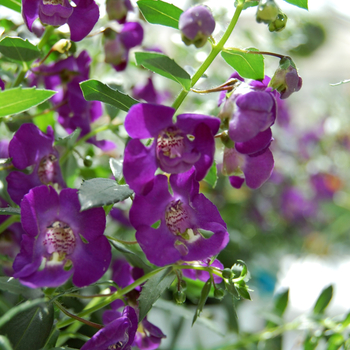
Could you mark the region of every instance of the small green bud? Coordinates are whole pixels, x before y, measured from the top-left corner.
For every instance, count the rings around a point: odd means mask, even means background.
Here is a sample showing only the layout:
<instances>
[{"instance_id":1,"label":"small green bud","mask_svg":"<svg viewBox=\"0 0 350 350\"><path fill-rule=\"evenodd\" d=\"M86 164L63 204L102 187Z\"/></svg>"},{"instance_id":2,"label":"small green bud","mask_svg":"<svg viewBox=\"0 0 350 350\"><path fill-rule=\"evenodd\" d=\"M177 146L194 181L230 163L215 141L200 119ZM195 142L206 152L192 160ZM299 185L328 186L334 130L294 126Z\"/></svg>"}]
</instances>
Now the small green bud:
<instances>
[{"instance_id":1,"label":"small green bud","mask_svg":"<svg viewBox=\"0 0 350 350\"><path fill-rule=\"evenodd\" d=\"M180 286L180 290L182 291L186 291L187 287L187 285L186 281L182 280L181 279Z\"/></svg>"},{"instance_id":2,"label":"small green bud","mask_svg":"<svg viewBox=\"0 0 350 350\"><path fill-rule=\"evenodd\" d=\"M256 17L256 21L259 23L263 22L264 23L269 24L271 21L275 21L277 17L279 12L279 8L276 4L274 0L261 0L258 6Z\"/></svg>"},{"instance_id":3,"label":"small green bud","mask_svg":"<svg viewBox=\"0 0 350 350\"><path fill-rule=\"evenodd\" d=\"M243 269L241 265L238 265L236 264L232 266L231 270L232 274L233 272L234 278L238 278L241 274L242 270Z\"/></svg>"},{"instance_id":4,"label":"small green bud","mask_svg":"<svg viewBox=\"0 0 350 350\"><path fill-rule=\"evenodd\" d=\"M85 167L91 167L91 166L93 162L91 157L89 156L87 156L85 157L83 162Z\"/></svg>"},{"instance_id":5,"label":"small green bud","mask_svg":"<svg viewBox=\"0 0 350 350\"><path fill-rule=\"evenodd\" d=\"M185 302L186 298L186 294L182 291L175 291L173 297L174 295L174 299L177 304L183 304Z\"/></svg>"},{"instance_id":6,"label":"small green bud","mask_svg":"<svg viewBox=\"0 0 350 350\"><path fill-rule=\"evenodd\" d=\"M287 23L287 19L288 19L287 15L286 15L280 11L276 19L268 24L269 30L271 32L277 32L282 31L285 27Z\"/></svg>"},{"instance_id":7,"label":"small green bud","mask_svg":"<svg viewBox=\"0 0 350 350\"><path fill-rule=\"evenodd\" d=\"M230 279L229 280L233 277L233 272L230 270L232 269L226 268L222 271L222 277L226 279Z\"/></svg>"},{"instance_id":8,"label":"small green bud","mask_svg":"<svg viewBox=\"0 0 350 350\"><path fill-rule=\"evenodd\" d=\"M235 144L229 136L227 131L226 131L222 133L221 138L220 136L221 141L226 148L233 148Z\"/></svg>"},{"instance_id":9,"label":"small green bud","mask_svg":"<svg viewBox=\"0 0 350 350\"><path fill-rule=\"evenodd\" d=\"M220 288L214 290L214 298L221 300L224 296L225 295L225 291L222 289L218 289Z\"/></svg>"}]
</instances>

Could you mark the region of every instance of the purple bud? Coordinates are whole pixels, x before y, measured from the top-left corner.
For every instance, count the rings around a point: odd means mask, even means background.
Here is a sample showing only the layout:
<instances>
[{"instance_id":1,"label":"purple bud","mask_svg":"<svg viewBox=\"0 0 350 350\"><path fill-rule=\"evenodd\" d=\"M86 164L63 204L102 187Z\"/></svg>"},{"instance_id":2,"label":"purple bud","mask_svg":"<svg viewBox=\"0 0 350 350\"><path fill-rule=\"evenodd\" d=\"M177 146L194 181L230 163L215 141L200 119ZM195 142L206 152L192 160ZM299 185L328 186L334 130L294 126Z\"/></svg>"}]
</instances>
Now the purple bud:
<instances>
[{"instance_id":1,"label":"purple bud","mask_svg":"<svg viewBox=\"0 0 350 350\"><path fill-rule=\"evenodd\" d=\"M209 8L205 6L199 5L198 6L192 7L181 14L179 21L179 28L181 32L183 42L187 45L194 44L198 48L204 46L206 42L208 37L211 35L215 28L215 21L213 16Z\"/></svg>"}]
</instances>

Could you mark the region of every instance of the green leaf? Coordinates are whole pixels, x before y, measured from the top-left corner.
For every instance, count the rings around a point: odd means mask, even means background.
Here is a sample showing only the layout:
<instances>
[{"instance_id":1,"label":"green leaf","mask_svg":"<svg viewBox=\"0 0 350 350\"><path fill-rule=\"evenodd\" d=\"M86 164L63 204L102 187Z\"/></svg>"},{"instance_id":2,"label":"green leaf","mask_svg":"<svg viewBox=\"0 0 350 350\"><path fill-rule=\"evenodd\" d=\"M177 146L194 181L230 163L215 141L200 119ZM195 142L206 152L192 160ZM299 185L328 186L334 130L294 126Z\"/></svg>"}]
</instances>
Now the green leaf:
<instances>
[{"instance_id":1,"label":"green leaf","mask_svg":"<svg viewBox=\"0 0 350 350\"><path fill-rule=\"evenodd\" d=\"M88 80L81 83L80 84L84 97L88 101L93 101L97 100L111 105L120 109L127 112L132 105L139 103L139 102L128 95L123 93L118 90L114 90L108 86L99 81L95 80Z\"/></svg>"},{"instance_id":2,"label":"green leaf","mask_svg":"<svg viewBox=\"0 0 350 350\"><path fill-rule=\"evenodd\" d=\"M1 5L18 12L21 13L21 1L17 0L1 0Z\"/></svg>"},{"instance_id":3,"label":"green leaf","mask_svg":"<svg viewBox=\"0 0 350 350\"><path fill-rule=\"evenodd\" d=\"M116 181L119 182L123 177L123 162L120 158L120 160L113 159L115 158L110 158L109 163L111 169Z\"/></svg>"},{"instance_id":4,"label":"green leaf","mask_svg":"<svg viewBox=\"0 0 350 350\"><path fill-rule=\"evenodd\" d=\"M52 303L42 302L42 299L38 299L34 301L26 302L15 307L6 313L1 319L3 319L6 315L10 313L15 309L20 307L26 305L25 309L9 318L7 322L3 324L0 330L1 334L6 335L12 344L15 350L39 349L44 346L50 334L54 319L54 311ZM41 300L41 302L37 304L37 300Z\"/></svg>"},{"instance_id":5,"label":"green leaf","mask_svg":"<svg viewBox=\"0 0 350 350\"><path fill-rule=\"evenodd\" d=\"M0 117L2 117L22 112L27 110L32 107L36 106L52 97L57 91L32 88L23 88L19 87L17 88L9 89L0 91Z\"/></svg>"},{"instance_id":6,"label":"green leaf","mask_svg":"<svg viewBox=\"0 0 350 350\"><path fill-rule=\"evenodd\" d=\"M227 283L225 280L225 288L228 292L230 294L236 299L238 300L240 299L240 295L239 295L237 290L234 284L232 283Z\"/></svg>"},{"instance_id":7,"label":"green leaf","mask_svg":"<svg viewBox=\"0 0 350 350\"><path fill-rule=\"evenodd\" d=\"M241 286L236 285L237 290L240 296L245 299L250 300L251 300L250 293L249 295L248 287L244 284L245 285Z\"/></svg>"},{"instance_id":8,"label":"green leaf","mask_svg":"<svg viewBox=\"0 0 350 350\"><path fill-rule=\"evenodd\" d=\"M3 350L13 350L13 349L10 342L7 337L6 337L2 335L0 335L0 349Z\"/></svg>"},{"instance_id":9,"label":"green leaf","mask_svg":"<svg viewBox=\"0 0 350 350\"><path fill-rule=\"evenodd\" d=\"M74 130L74 132L67 136L63 138L59 138L55 143L55 145L57 145L65 147L72 150L81 132L81 130L82 129L78 128Z\"/></svg>"},{"instance_id":10,"label":"green leaf","mask_svg":"<svg viewBox=\"0 0 350 350\"><path fill-rule=\"evenodd\" d=\"M276 313L278 316L282 316L287 308L289 296L289 289L286 289L286 290L276 295L275 300L275 309Z\"/></svg>"},{"instance_id":11,"label":"green leaf","mask_svg":"<svg viewBox=\"0 0 350 350\"><path fill-rule=\"evenodd\" d=\"M6 37L0 41L0 53L1 53L8 58L19 61L26 62L31 61L39 57L41 53L39 49L28 41L18 37Z\"/></svg>"},{"instance_id":12,"label":"green leaf","mask_svg":"<svg viewBox=\"0 0 350 350\"><path fill-rule=\"evenodd\" d=\"M21 213L20 208L8 207L4 208L0 208L0 215L20 215Z\"/></svg>"},{"instance_id":13,"label":"green leaf","mask_svg":"<svg viewBox=\"0 0 350 350\"><path fill-rule=\"evenodd\" d=\"M242 50L235 48L230 49L224 49L221 54L225 61L238 72L239 75L245 78L251 79L260 80L264 79L264 57L259 54L249 54L244 51L259 51L254 48L249 48Z\"/></svg>"},{"instance_id":14,"label":"green leaf","mask_svg":"<svg viewBox=\"0 0 350 350\"><path fill-rule=\"evenodd\" d=\"M314 314L319 314L323 313L330 302L332 298L333 294L333 286L331 285L323 289L316 302L313 310Z\"/></svg>"},{"instance_id":15,"label":"green leaf","mask_svg":"<svg viewBox=\"0 0 350 350\"><path fill-rule=\"evenodd\" d=\"M205 304L209 295L211 289L212 283L212 282L210 278L204 285L202 289L200 297L198 303L197 308L194 315L192 322L192 327L200 315L201 311L202 311Z\"/></svg>"},{"instance_id":16,"label":"green leaf","mask_svg":"<svg viewBox=\"0 0 350 350\"><path fill-rule=\"evenodd\" d=\"M83 182L79 190L79 199L81 206L81 211L96 207L100 207L106 205L116 203L122 201L131 196L133 192L128 185L120 185L115 181L110 179L100 178L97 178L89 180Z\"/></svg>"},{"instance_id":17,"label":"green leaf","mask_svg":"<svg viewBox=\"0 0 350 350\"><path fill-rule=\"evenodd\" d=\"M140 311L139 316L139 321L140 323L152 307L155 302L167 288L169 288L176 276L171 267L169 267L161 271L147 281L143 287L139 298L138 299L139 307Z\"/></svg>"},{"instance_id":18,"label":"green leaf","mask_svg":"<svg viewBox=\"0 0 350 350\"><path fill-rule=\"evenodd\" d=\"M1 276L0 279L0 290L6 291L15 294L21 294L26 293L29 289L29 288L24 286L17 280L13 278L10 278L5 276Z\"/></svg>"},{"instance_id":19,"label":"green leaf","mask_svg":"<svg viewBox=\"0 0 350 350\"><path fill-rule=\"evenodd\" d=\"M308 0L283 0L286 1L286 2L301 8L308 10Z\"/></svg>"},{"instance_id":20,"label":"green leaf","mask_svg":"<svg viewBox=\"0 0 350 350\"><path fill-rule=\"evenodd\" d=\"M160 53L150 52L135 52L136 65L141 65L155 73L159 74L178 83L183 86L186 91L189 91L191 87L191 79L189 74L182 68L172 59L165 55Z\"/></svg>"},{"instance_id":21,"label":"green leaf","mask_svg":"<svg viewBox=\"0 0 350 350\"><path fill-rule=\"evenodd\" d=\"M137 4L141 12L145 18L148 22L154 24L158 24L178 29L179 18L183 11L179 8L171 4L158 0L139 0Z\"/></svg>"},{"instance_id":22,"label":"green leaf","mask_svg":"<svg viewBox=\"0 0 350 350\"><path fill-rule=\"evenodd\" d=\"M217 168L215 160L212 165L204 179L204 181L208 183L213 188L215 188L217 183L218 176L217 175Z\"/></svg>"},{"instance_id":23,"label":"green leaf","mask_svg":"<svg viewBox=\"0 0 350 350\"><path fill-rule=\"evenodd\" d=\"M336 350L340 348L344 343L345 340L342 334L336 333L335 332L328 340L328 345L327 350Z\"/></svg>"}]
</instances>

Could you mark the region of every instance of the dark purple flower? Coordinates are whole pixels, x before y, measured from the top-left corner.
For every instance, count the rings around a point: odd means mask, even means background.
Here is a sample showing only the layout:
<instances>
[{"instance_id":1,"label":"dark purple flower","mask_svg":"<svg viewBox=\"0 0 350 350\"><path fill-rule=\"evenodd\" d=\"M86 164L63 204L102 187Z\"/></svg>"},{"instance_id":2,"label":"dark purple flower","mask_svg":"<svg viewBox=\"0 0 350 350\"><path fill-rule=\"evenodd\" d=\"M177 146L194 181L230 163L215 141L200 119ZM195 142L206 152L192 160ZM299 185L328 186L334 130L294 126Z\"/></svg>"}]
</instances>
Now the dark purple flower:
<instances>
[{"instance_id":1,"label":"dark purple flower","mask_svg":"<svg viewBox=\"0 0 350 350\"><path fill-rule=\"evenodd\" d=\"M311 176L310 181L316 193L315 197L320 200L331 200L336 192L340 190L343 185L339 177L332 174L324 173L318 173Z\"/></svg>"},{"instance_id":2,"label":"dark purple flower","mask_svg":"<svg viewBox=\"0 0 350 350\"><path fill-rule=\"evenodd\" d=\"M183 269L182 271L185 278L186 277L194 280L198 279L204 282L209 281L207 280L211 277L210 276L209 272L202 270ZM201 266L206 267L210 266L211 267L218 268L219 270L223 270L224 268L223 264L218 260L216 258L210 265L211 259L208 258L203 261L201 261L185 264L186 265ZM213 275L214 281L216 284L221 283L222 279L221 277L214 274Z\"/></svg>"},{"instance_id":3,"label":"dark purple flower","mask_svg":"<svg viewBox=\"0 0 350 350\"><path fill-rule=\"evenodd\" d=\"M193 169L185 173L170 176L170 184L173 194L169 193L168 177L164 175L157 175L154 179L153 189L145 196L136 194L130 213L130 221L136 230L136 239L150 262L158 266L162 266L180 261L192 261L203 260L219 253L227 245L228 237L226 226L214 204L209 201L203 194L199 194L199 184L195 179L195 171ZM206 236L209 230L212 235L207 239L202 234ZM159 226L154 229L154 225Z\"/></svg>"},{"instance_id":4,"label":"dark purple flower","mask_svg":"<svg viewBox=\"0 0 350 350\"><path fill-rule=\"evenodd\" d=\"M114 207L114 208L111 209L110 214L111 218L118 222L122 225L126 227L132 227L129 221L128 216L122 209Z\"/></svg>"},{"instance_id":5,"label":"dark purple flower","mask_svg":"<svg viewBox=\"0 0 350 350\"><path fill-rule=\"evenodd\" d=\"M111 257L111 248L107 238L103 235L106 221L104 209L100 208L95 208L80 212L80 205L77 190L71 189L63 189L59 194L50 186L41 186L33 188L23 199L21 205L21 222L25 233L22 239L20 252L14 261L13 268L15 272L14 277L19 279L21 283L32 288L47 287L56 287L65 283L72 274L73 284L79 287L83 287L95 282L104 275L110 263Z\"/></svg>"},{"instance_id":6,"label":"dark purple flower","mask_svg":"<svg viewBox=\"0 0 350 350\"><path fill-rule=\"evenodd\" d=\"M133 11L133 7L130 1L131 0L107 0L106 3L106 10L109 20L117 20L120 24L124 24L125 23L128 11Z\"/></svg>"},{"instance_id":7,"label":"dark purple flower","mask_svg":"<svg viewBox=\"0 0 350 350\"><path fill-rule=\"evenodd\" d=\"M155 171L159 166L164 172L176 174L188 171L194 165L196 173L195 177L197 181L203 180L212 163L215 150L214 136L219 128L220 120L211 116L195 114L182 114L177 116L177 122L173 123L174 108L151 104L136 104L130 108L125 120L125 129L133 139L126 145L123 170L126 181L136 193L145 193L150 190ZM143 145L139 139L147 138L156 138L149 147Z\"/></svg>"},{"instance_id":8,"label":"dark purple flower","mask_svg":"<svg viewBox=\"0 0 350 350\"><path fill-rule=\"evenodd\" d=\"M138 318L136 313L134 309L130 306L126 306L123 311L123 313L118 313L114 319L104 327L95 334L89 341L85 343L81 350L110 350L114 349L123 350L131 350L132 343L133 343L138 325Z\"/></svg>"},{"instance_id":9,"label":"dark purple flower","mask_svg":"<svg viewBox=\"0 0 350 350\"><path fill-rule=\"evenodd\" d=\"M124 25L120 33L115 33L113 30L109 29L104 32L106 40L104 45L105 57L105 62L112 64L114 68L118 71L123 71L126 67L128 62L129 50L136 46L141 45L143 38L144 33L141 25L137 22L128 22L124 24Z\"/></svg>"},{"instance_id":10,"label":"dark purple flower","mask_svg":"<svg viewBox=\"0 0 350 350\"><path fill-rule=\"evenodd\" d=\"M23 0L22 13L25 23L31 32L33 23L39 16L41 23L54 26L60 26L67 23L70 28L71 34L71 40L76 41L80 41L88 35L95 25L99 18L99 9L97 4L92 0L74 0L75 6L72 6L68 0L54 0L50 1L42 0Z\"/></svg>"},{"instance_id":11,"label":"dark purple flower","mask_svg":"<svg viewBox=\"0 0 350 350\"><path fill-rule=\"evenodd\" d=\"M134 98L138 100L142 100L148 103L159 104L160 104L170 96L170 94L168 91L160 92L156 91L156 90L153 84L152 77L149 77L146 84L144 85L138 85L133 88L132 94Z\"/></svg>"},{"instance_id":12,"label":"dark purple flower","mask_svg":"<svg viewBox=\"0 0 350 350\"><path fill-rule=\"evenodd\" d=\"M3 90L5 89L5 84L1 78L0 79L0 89Z\"/></svg>"},{"instance_id":13,"label":"dark purple flower","mask_svg":"<svg viewBox=\"0 0 350 350\"><path fill-rule=\"evenodd\" d=\"M179 19L179 30L181 31L182 37L183 42L187 45L194 44L198 48L204 46L207 41L208 37L211 35L215 28L215 20L209 8L205 6L201 5L196 6L192 7L182 13Z\"/></svg>"},{"instance_id":14,"label":"dark purple flower","mask_svg":"<svg viewBox=\"0 0 350 350\"><path fill-rule=\"evenodd\" d=\"M12 200L19 205L24 195L28 193L31 188L38 186L51 184L61 189L66 186L62 176L59 164L59 155L57 151L53 146L54 140L53 129L49 125L46 135L42 132L33 124L23 124L15 134L9 145L9 155L12 159L12 163L18 170L23 170L31 166L34 168L30 174L13 170L7 177L8 187L8 192Z\"/></svg>"}]
</instances>

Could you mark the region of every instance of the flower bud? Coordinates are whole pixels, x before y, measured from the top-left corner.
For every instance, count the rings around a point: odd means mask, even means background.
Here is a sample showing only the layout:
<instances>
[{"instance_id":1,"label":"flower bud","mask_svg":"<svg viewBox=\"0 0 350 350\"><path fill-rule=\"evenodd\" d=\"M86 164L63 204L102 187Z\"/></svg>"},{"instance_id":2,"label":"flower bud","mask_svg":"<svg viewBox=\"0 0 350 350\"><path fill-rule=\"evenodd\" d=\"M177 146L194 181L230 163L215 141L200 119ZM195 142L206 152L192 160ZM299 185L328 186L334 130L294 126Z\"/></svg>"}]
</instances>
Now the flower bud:
<instances>
[{"instance_id":1,"label":"flower bud","mask_svg":"<svg viewBox=\"0 0 350 350\"><path fill-rule=\"evenodd\" d=\"M186 300L186 294L184 292L180 291L176 291L175 293L174 291L174 299L177 304L183 304Z\"/></svg>"},{"instance_id":2,"label":"flower bud","mask_svg":"<svg viewBox=\"0 0 350 350\"><path fill-rule=\"evenodd\" d=\"M294 63L290 58L285 57L280 60L279 67L276 71L269 84L269 86L281 93L280 99L285 99L289 97L292 93L300 90L302 85L302 78L298 76L298 73Z\"/></svg>"},{"instance_id":3,"label":"flower bud","mask_svg":"<svg viewBox=\"0 0 350 350\"><path fill-rule=\"evenodd\" d=\"M181 291L184 291L182 292L186 291L187 287L187 285L186 281L182 280L181 279L180 286Z\"/></svg>"},{"instance_id":4,"label":"flower bud","mask_svg":"<svg viewBox=\"0 0 350 350\"><path fill-rule=\"evenodd\" d=\"M215 289L214 292L214 298L221 300L224 296L225 295L225 291L221 289Z\"/></svg>"},{"instance_id":5,"label":"flower bud","mask_svg":"<svg viewBox=\"0 0 350 350\"><path fill-rule=\"evenodd\" d=\"M231 270L232 269L226 268L222 271L222 277L226 279L231 279L233 276L233 274Z\"/></svg>"},{"instance_id":6,"label":"flower bud","mask_svg":"<svg viewBox=\"0 0 350 350\"><path fill-rule=\"evenodd\" d=\"M92 158L90 156L86 156L83 161L85 167L91 167L92 163Z\"/></svg>"},{"instance_id":7,"label":"flower bud","mask_svg":"<svg viewBox=\"0 0 350 350\"><path fill-rule=\"evenodd\" d=\"M179 21L179 28L181 32L183 42L188 46L189 45L194 44L198 48L204 46L207 41L208 37L211 35L215 28L215 21L213 16L209 8L203 5L199 5L190 8L181 14Z\"/></svg>"},{"instance_id":8,"label":"flower bud","mask_svg":"<svg viewBox=\"0 0 350 350\"><path fill-rule=\"evenodd\" d=\"M125 23L126 18L128 11L133 11L133 8L130 2L130 0L107 0L106 3L106 11L108 15L109 20L116 20L121 24Z\"/></svg>"},{"instance_id":9,"label":"flower bud","mask_svg":"<svg viewBox=\"0 0 350 350\"><path fill-rule=\"evenodd\" d=\"M282 31L285 27L287 23L287 19L288 19L287 15L286 15L280 11L276 19L268 24L269 30L271 32L277 32Z\"/></svg>"},{"instance_id":10,"label":"flower bud","mask_svg":"<svg viewBox=\"0 0 350 350\"><path fill-rule=\"evenodd\" d=\"M274 0L261 0L258 6L256 17L256 21L259 23L263 22L264 23L269 24L271 21L275 21L277 17L279 12L279 8L276 4Z\"/></svg>"},{"instance_id":11,"label":"flower bud","mask_svg":"<svg viewBox=\"0 0 350 350\"><path fill-rule=\"evenodd\" d=\"M67 53L71 47L71 41L66 39L60 39L57 43L53 45L52 50L55 51L56 51L62 54L65 53Z\"/></svg>"}]
</instances>

